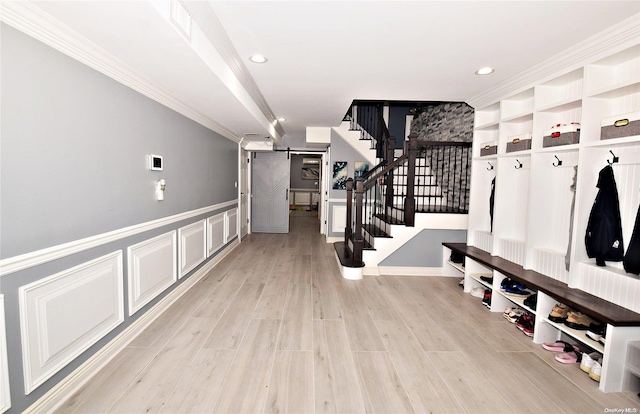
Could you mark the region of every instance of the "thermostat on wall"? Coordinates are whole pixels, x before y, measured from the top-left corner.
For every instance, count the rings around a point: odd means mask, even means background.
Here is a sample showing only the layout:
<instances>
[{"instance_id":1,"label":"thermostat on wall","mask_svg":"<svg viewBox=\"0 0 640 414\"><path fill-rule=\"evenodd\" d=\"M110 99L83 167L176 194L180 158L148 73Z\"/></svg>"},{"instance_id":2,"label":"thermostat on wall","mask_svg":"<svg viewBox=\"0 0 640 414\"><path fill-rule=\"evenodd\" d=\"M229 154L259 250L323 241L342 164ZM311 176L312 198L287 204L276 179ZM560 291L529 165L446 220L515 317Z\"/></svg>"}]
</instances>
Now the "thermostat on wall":
<instances>
[{"instance_id":1,"label":"thermostat on wall","mask_svg":"<svg viewBox=\"0 0 640 414\"><path fill-rule=\"evenodd\" d=\"M162 171L163 169L163 157L158 155L150 154L149 157L148 161L149 165L149 169L155 171Z\"/></svg>"}]
</instances>

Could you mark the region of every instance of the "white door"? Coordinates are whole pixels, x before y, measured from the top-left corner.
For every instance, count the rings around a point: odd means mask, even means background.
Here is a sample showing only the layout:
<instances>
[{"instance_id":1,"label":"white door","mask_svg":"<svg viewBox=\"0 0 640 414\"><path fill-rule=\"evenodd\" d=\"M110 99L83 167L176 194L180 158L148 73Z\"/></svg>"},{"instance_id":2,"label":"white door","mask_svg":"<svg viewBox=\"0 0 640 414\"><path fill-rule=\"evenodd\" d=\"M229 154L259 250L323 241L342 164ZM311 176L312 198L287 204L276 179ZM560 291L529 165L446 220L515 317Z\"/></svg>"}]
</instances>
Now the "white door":
<instances>
[{"instance_id":1,"label":"white door","mask_svg":"<svg viewBox=\"0 0 640 414\"><path fill-rule=\"evenodd\" d=\"M267 233L288 233L289 227L289 198L290 176L290 160L286 152L255 152L251 162L252 174L252 181L251 231Z\"/></svg>"},{"instance_id":2,"label":"white door","mask_svg":"<svg viewBox=\"0 0 640 414\"><path fill-rule=\"evenodd\" d=\"M241 151L241 158L240 199L240 237L242 238L247 235L249 227L248 222L248 216L249 180L248 174L249 172L248 166L249 162L248 152L243 149Z\"/></svg>"}]
</instances>

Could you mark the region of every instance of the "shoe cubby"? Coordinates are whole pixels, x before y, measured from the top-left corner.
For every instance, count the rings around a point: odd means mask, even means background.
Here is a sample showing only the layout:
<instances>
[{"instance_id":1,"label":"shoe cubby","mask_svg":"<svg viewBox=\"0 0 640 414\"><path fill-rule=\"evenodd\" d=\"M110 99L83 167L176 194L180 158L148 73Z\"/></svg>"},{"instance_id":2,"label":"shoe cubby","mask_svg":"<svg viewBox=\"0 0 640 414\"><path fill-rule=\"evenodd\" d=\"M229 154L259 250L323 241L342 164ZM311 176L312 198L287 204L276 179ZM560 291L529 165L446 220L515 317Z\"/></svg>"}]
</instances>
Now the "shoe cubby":
<instances>
[{"instance_id":1,"label":"shoe cubby","mask_svg":"<svg viewBox=\"0 0 640 414\"><path fill-rule=\"evenodd\" d=\"M501 289L501 284L503 280L509 278L498 271L494 271L494 278L492 302L491 310L497 312L502 311L507 307L516 307L521 308L530 313L535 315L537 311L527 306L524 303L528 296L522 296L510 294L507 293ZM531 289L531 294L538 293Z\"/></svg>"},{"instance_id":2,"label":"shoe cubby","mask_svg":"<svg viewBox=\"0 0 640 414\"><path fill-rule=\"evenodd\" d=\"M486 98L475 105L476 113L467 245L472 253L480 256L484 267L494 272L492 310L501 311L510 306L525 308L522 299L506 296L499 290L500 278L512 274L537 283L538 297L533 341L539 343L568 338L584 347L603 353L604 361L599 389L603 391L620 391L628 375L625 366L628 341L640 341L640 276L625 272L621 262L606 262L606 267L596 266L595 259L587 257L585 242L586 229L593 203L598 192L597 183L600 170L611 163L619 196L625 252L631 238L640 201L640 134L635 134L635 123L626 135L606 126L613 125L611 118L627 116L631 124L640 110L640 38L626 35L612 47L603 47L590 58L582 49L573 56L581 59L565 67L547 71L536 81L514 87L510 92L506 86L497 90L494 98ZM556 303L563 303L563 298L570 307L589 315L592 310L607 326L606 345L593 341L582 331L549 320L548 315ZM565 145L543 146L544 137L554 125L580 123L579 139ZM514 136L531 134L531 148L507 153L506 145ZM490 141L497 141L497 154L480 156L480 145ZM490 184L495 176L493 229L489 212ZM480 284L475 279L465 277L465 282ZM480 273L487 270L467 270L467 273ZM624 26L623 32L631 33L631 28ZM608 135L602 135L603 121Z\"/></svg>"},{"instance_id":3,"label":"shoe cubby","mask_svg":"<svg viewBox=\"0 0 640 414\"><path fill-rule=\"evenodd\" d=\"M630 391L634 393L640 392L640 341L630 341L628 344L623 387L623 391Z\"/></svg>"}]
</instances>

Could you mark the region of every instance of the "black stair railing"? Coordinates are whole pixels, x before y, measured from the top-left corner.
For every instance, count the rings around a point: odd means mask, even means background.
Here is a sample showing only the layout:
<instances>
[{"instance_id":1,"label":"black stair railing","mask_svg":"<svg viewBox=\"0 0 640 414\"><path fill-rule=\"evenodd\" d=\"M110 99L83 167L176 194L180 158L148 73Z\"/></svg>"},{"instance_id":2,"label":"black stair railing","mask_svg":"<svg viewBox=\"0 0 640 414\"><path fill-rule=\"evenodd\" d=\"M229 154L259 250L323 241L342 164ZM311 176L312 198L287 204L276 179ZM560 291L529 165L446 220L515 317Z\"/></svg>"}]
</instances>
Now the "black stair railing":
<instances>
[{"instance_id":1,"label":"black stair railing","mask_svg":"<svg viewBox=\"0 0 640 414\"><path fill-rule=\"evenodd\" d=\"M386 140L389 136L389 132L383 117L383 104L380 102L362 102L354 101L346 116L350 122L350 129L353 130L361 131L362 135L362 139L371 139L371 148L376 150L376 157L380 159L385 159Z\"/></svg>"}]
</instances>

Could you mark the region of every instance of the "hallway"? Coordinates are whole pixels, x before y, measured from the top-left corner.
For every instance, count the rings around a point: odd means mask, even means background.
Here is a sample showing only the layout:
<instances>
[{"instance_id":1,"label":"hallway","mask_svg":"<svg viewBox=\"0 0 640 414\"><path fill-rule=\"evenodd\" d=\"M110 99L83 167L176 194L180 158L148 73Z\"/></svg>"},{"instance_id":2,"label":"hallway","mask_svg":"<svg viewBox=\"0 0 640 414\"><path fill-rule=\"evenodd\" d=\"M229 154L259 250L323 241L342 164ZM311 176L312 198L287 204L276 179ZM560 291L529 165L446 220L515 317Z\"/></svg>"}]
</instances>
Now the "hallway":
<instances>
[{"instance_id":1,"label":"hallway","mask_svg":"<svg viewBox=\"0 0 640 414\"><path fill-rule=\"evenodd\" d=\"M620 393L600 394L595 383L576 366L554 363L552 353L544 350L503 319L501 313L491 313L457 286L458 278L370 276L359 282L341 279L332 248L319 233L315 214L291 214L290 234L252 234L147 329L56 412L63 413L207 413L358 413L362 412L395 413L427 412L438 413L603 413L606 408L640 408L639 399Z\"/></svg>"}]
</instances>

